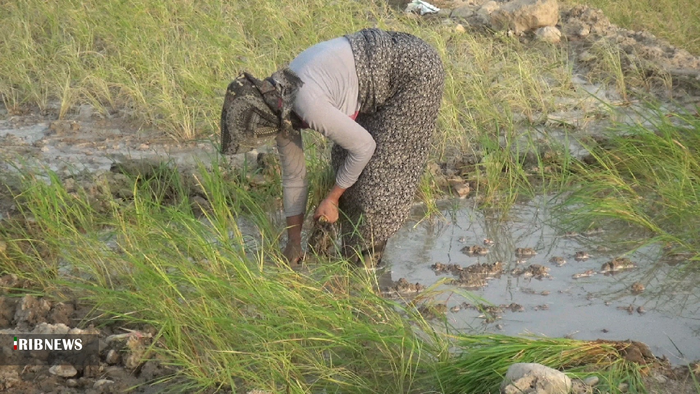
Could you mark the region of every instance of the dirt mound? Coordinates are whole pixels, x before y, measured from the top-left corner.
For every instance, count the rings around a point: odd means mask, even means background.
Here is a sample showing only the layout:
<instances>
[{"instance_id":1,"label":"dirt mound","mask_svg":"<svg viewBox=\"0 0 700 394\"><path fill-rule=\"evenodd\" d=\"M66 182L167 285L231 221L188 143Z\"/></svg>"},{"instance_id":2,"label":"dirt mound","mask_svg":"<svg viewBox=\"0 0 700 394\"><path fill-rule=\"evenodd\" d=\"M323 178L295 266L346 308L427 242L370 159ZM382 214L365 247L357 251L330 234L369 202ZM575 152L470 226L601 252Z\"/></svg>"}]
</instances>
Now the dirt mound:
<instances>
[{"instance_id":1,"label":"dirt mound","mask_svg":"<svg viewBox=\"0 0 700 394\"><path fill-rule=\"evenodd\" d=\"M578 54L578 60L585 63L598 59L597 53L602 49L613 47L626 55L621 57L624 68L629 69L635 66L641 68L644 72L661 76L665 73L672 77L676 83L685 83L696 89L700 89L700 58L692 55L686 50L675 47L647 32L628 30L611 24L601 10L581 5L561 10L559 25L564 35Z\"/></svg>"},{"instance_id":2,"label":"dirt mound","mask_svg":"<svg viewBox=\"0 0 700 394\"><path fill-rule=\"evenodd\" d=\"M635 71L652 84L669 86L669 80L676 87L682 87L693 93L700 92L700 57L694 56L684 49L675 47L647 32L633 31L619 27L611 23L601 10L584 5L570 6L547 0L517 0L497 1L475 0L470 1L456 0L431 3L441 7L440 12L424 15L424 19L439 18L456 26L456 31L465 31L463 24L478 31L506 31L508 35L518 35L525 41L539 40L556 43L562 40L569 43L579 68L589 68L597 62L604 61L604 51L619 52L622 69L626 72ZM389 3L401 9L405 9L406 1L400 2L394 1ZM558 10L558 18L549 16L552 10Z\"/></svg>"},{"instance_id":3,"label":"dirt mound","mask_svg":"<svg viewBox=\"0 0 700 394\"><path fill-rule=\"evenodd\" d=\"M98 365L29 365L25 366L7 365L0 366L0 391L20 393L109 393L124 392L137 385L143 385L156 379L173 373L171 369L164 367L154 355L147 352L148 347L152 344L154 333L147 330L120 330L116 333L108 327L98 329L91 324L82 329L78 327L85 319L91 309L75 302L55 302L45 298L28 295L21 297L14 297L8 291L24 287L28 285L13 275L6 275L0 278L0 289L4 295L0 295L0 334L6 335L29 334L89 334L98 336L100 347ZM129 392L158 392L158 386L151 386Z\"/></svg>"}]
</instances>

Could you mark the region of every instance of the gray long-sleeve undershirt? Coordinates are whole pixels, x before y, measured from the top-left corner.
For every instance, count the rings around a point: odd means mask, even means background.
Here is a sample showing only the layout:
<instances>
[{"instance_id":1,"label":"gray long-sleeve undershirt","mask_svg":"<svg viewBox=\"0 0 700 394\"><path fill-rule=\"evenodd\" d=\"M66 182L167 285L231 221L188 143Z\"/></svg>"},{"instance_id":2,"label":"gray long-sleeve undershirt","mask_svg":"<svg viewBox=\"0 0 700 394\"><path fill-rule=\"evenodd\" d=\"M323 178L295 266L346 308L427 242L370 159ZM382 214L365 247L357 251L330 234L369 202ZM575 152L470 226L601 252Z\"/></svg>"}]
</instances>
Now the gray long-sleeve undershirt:
<instances>
[{"instance_id":1,"label":"gray long-sleeve undershirt","mask_svg":"<svg viewBox=\"0 0 700 394\"><path fill-rule=\"evenodd\" d=\"M358 101L358 83L352 51L349 43L346 38L340 37L313 46L304 51L291 62L289 67L298 74L304 83L297 95L293 108L294 112L312 129L319 132L348 151L347 158L336 174L336 184L342 188L348 188L354 184L374 153L376 144L370 133L351 118L358 112L360 105ZM286 217L299 215L305 212L308 193L308 186L301 134L290 137L277 136L277 144L281 159L284 208Z\"/></svg>"}]
</instances>

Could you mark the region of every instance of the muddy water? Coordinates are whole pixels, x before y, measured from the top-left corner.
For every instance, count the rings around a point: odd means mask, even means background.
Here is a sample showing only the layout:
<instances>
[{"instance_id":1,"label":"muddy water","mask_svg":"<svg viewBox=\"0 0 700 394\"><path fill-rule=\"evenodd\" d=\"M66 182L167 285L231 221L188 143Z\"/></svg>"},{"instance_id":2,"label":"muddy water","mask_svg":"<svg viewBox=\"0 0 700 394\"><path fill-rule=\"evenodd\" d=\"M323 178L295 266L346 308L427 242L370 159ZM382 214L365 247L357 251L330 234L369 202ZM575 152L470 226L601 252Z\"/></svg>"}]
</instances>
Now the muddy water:
<instances>
[{"instance_id":1,"label":"muddy water","mask_svg":"<svg viewBox=\"0 0 700 394\"><path fill-rule=\"evenodd\" d=\"M450 274L436 274L429 266L437 262L466 266L477 263L503 262L505 268L502 276L490 280L485 288L471 291L476 295L495 305L518 303L525 309L519 312L505 309L500 318L489 322L475 309L462 307L459 311L449 310L465 302L476 302L448 291L437 296L439 301L446 301L448 307L447 320L463 332L495 332L512 335L536 334L551 337L568 337L586 340L600 339L619 340L631 339L646 342L657 356L667 355L671 362L680 364L700 358L700 294L696 286L700 274L693 274L662 262L660 249L648 247L626 255L639 267L611 275L598 274L583 279L573 279L572 275L589 270L600 271L603 264L620 255L622 251L610 247L609 234L567 236L548 220L550 216L543 197L530 203L516 206L505 222L473 208L468 200L453 202L442 211L444 219L419 222L419 215L413 218L390 240L384 259L394 281L403 277L413 283L432 284ZM550 278L539 279L518 277L511 273L512 269L527 267L530 263L549 267ZM485 237L495 242L486 256L472 257L459 251L465 246L482 245ZM514 250L519 247L535 248L537 255L518 263ZM644 284L647 290L635 296L630 288L635 281ZM576 251L587 251L591 257L585 261L575 261ZM560 267L549 261L554 256L563 257L567 263Z\"/></svg>"}]
</instances>

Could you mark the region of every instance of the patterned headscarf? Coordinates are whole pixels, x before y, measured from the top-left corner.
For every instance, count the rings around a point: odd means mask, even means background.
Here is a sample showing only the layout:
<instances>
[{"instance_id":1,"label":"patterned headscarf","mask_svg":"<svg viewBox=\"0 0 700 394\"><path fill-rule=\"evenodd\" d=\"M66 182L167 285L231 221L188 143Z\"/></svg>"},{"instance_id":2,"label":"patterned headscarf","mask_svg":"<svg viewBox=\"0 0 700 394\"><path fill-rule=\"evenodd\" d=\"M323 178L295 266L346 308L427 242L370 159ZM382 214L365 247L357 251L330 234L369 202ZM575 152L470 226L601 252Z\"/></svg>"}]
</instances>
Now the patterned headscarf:
<instances>
[{"instance_id":1,"label":"patterned headscarf","mask_svg":"<svg viewBox=\"0 0 700 394\"><path fill-rule=\"evenodd\" d=\"M227 89L221 116L221 154L235 154L242 150L246 151L256 148L280 132L291 133L293 129L290 117L294 100L299 89L303 84L300 78L289 68L284 68L274 73L269 77L261 81L248 73L243 73L230 83Z\"/></svg>"}]
</instances>

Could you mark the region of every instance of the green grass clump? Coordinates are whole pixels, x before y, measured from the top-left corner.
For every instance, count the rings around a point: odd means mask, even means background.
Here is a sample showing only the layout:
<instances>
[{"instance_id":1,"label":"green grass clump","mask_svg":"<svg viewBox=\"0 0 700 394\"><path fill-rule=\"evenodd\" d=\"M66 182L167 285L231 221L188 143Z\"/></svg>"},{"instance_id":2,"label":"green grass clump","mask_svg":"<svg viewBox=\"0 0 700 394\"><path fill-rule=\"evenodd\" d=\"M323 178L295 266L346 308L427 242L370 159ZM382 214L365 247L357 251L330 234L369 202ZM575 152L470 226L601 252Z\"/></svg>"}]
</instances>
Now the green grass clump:
<instances>
[{"instance_id":1,"label":"green grass clump","mask_svg":"<svg viewBox=\"0 0 700 394\"><path fill-rule=\"evenodd\" d=\"M674 113L667 115L650 109L647 115L638 114L641 120L634 124L619 124L611 131L609 140L604 147L592 148L591 152L595 162L592 166L580 165L576 171L571 183L578 186L567 198L562 208L565 219L578 228L585 228L594 224L614 228L616 224L626 224L654 236L647 242L662 242L672 244L678 249L700 253L700 154L700 119L689 113Z\"/></svg>"},{"instance_id":2,"label":"green grass clump","mask_svg":"<svg viewBox=\"0 0 700 394\"><path fill-rule=\"evenodd\" d=\"M49 296L76 299L92 305L101 313L97 323L135 328L152 327L157 332L152 351L160 354L165 363L175 367L178 388L191 391L227 387L238 393L253 389L295 393L316 392L423 392L436 383L434 364L445 354L446 342L415 312L376 294L376 277L369 271L352 269L345 261L330 262L307 271L294 271L281 262L278 241L281 230L262 206L260 201L235 182L228 181L216 164L213 169L199 171L193 178L199 182L197 191L207 199L203 217L196 216L186 183L162 167L147 182L134 177L131 198L112 198L108 185L98 197L82 186L69 190L53 175L47 182L25 173L21 194L17 196L22 214L17 224L0 230L0 238L6 245L0 273L13 273L34 283ZM170 205L163 205L163 192L177 194Z\"/></svg>"},{"instance_id":3,"label":"green grass clump","mask_svg":"<svg viewBox=\"0 0 700 394\"><path fill-rule=\"evenodd\" d=\"M0 21L0 95L10 110L25 104L35 104L44 109L53 108L57 101L59 116L63 117L77 104L88 103L97 107L103 114L122 111L138 120L147 122L179 139L187 139L216 131L225 87L240 71L247 70L257 75L269 74L310 44L344 34L365 23L368 17L382 18L383 8L369 2L345 3L314 0L301 4L272 1L161 1L56 1L21 0L3 3Z\"/></svg>"},{"instance_id":4,"label":"green grass clump","mask_svg":"<svg viewBox=\"0 0 700 394\"><path fill-rule=\"evenodd\" d=\"M591 366L603 379L600 387L614 393L619 393L618 384L623 381L628 383L630 392L639 392L644 390L641 380L640 366L623 359L618 348L610 343L581 341L562 338L554 339L536 339L498 335L467 335L457 337L457 345L463 353L440 367L441 384L445 389L444 393L499 393L499 387L510 365L514 363L539 363L554 369L564 370L571 376L586 376L584 369L590 371Z\"/></svg>"}]
</instances>

